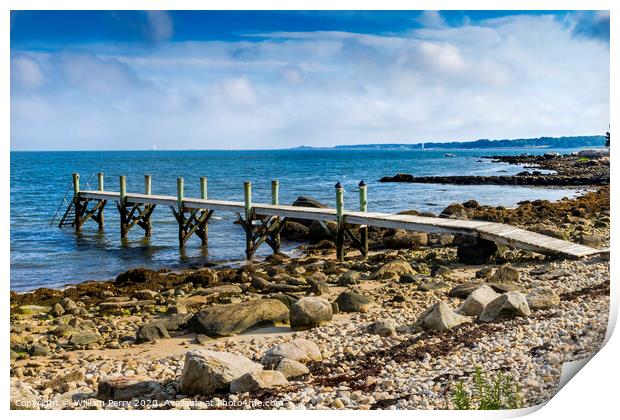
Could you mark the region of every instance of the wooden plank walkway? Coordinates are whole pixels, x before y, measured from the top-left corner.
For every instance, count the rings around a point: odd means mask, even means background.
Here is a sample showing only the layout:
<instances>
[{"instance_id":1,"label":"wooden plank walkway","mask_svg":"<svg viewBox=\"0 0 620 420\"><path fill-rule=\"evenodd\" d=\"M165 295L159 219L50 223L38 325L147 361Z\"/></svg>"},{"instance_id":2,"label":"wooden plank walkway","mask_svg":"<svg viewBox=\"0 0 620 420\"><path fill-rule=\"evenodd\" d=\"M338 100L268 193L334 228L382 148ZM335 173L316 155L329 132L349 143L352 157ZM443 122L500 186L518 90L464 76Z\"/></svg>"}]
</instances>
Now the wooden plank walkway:
<instances>
[{"instance_id":1,"label":"wooden plank walkway","mask_svg":"<svg viewBox=\"0 0 620 420\"><path fill-rule=\"evenodd\" d=\"M578 258L607 251L592 248L582 245L532 232L505 224L484 221L455 219L356 211L343 211L339 216L337 208L311 208L272 204L251 204L252 215L261 218L290 218L328 222L340 222L345 225L382 227L432 233L445 233L465 235L493 241L497 243L543 254ZM193 198L182 198L182 206L188 210L228 211L242 213L248 211L248 203L218 200ZM124 197L127 205L163 205L177 208L180 197L145 194L126 193ZM100 191L77 191L77 197L82 200L111 201L121 201L120 192ZM264 227L266 232L269 227Z\"/></svg>"}]
</instances>

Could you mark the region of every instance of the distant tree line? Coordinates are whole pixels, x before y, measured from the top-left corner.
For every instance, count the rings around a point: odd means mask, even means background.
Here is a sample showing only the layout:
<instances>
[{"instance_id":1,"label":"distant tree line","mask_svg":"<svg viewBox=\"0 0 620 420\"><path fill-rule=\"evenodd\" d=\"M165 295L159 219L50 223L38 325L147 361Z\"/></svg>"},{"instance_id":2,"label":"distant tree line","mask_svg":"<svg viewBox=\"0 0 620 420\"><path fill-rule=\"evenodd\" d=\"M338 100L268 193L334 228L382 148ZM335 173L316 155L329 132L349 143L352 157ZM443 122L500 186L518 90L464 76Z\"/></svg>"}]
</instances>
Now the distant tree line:
<instances>
[{"instance_id":1,"label":"distant tree line","mask_svg":"<svg viewBox=\"0 0 620 420\"><path fill-rule=\"evenodd\" d=\"M334 146L338 149L442 149L473 149L496 148L516 148L539 147L567 148L588 147L601 147L609 144L609 132L607 135L558 137L545 137L525 139L510 139L496 140L482 139L474 141L460 142L431 142L411 144L392 143L390 144L372 144L348 145Z\"/></svg>"}]
</instances>

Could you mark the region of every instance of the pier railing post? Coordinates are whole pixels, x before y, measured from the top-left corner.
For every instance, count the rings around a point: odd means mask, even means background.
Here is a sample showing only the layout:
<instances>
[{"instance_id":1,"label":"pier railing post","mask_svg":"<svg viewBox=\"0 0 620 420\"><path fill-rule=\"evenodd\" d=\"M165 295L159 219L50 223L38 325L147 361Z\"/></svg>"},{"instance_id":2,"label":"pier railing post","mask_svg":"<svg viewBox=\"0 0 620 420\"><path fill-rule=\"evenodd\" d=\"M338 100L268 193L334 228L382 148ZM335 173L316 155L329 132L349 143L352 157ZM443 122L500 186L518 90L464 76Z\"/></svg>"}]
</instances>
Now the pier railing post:
<instances>
[{"instance_id":1,"label":"pier railing post","mask_svg":"<svg viewBox=\"0 0 620 420\"><path fill-rule=\"evenodd\" d=\"M200 189L201 199L206 200L208 197L208 182L207 177L204 177L204 176L200 178Z\"/></svg>"},{"instance_id":2,"label":"pier railing post","mask_svg":"<svg viewBox=\"0 0 620 420\"><path fill-rule=\"evenodd\" d=\"M128 221L127 220L127 210L126 206L127 202L126 193L126 177L122 174L119 178L119 205L120 221L121 237L122 239L126 238L128 229L127 228Z\"/></svg>"},{"instance_id":3,"label":"pier railing post","mask_svg":"<svg viewBox=\"0 0 620 420\"><path fill-rule=\"evenodd\" d=\"M360 237L361 251L363 256L367 256L368 252L368 226L363 224L360 228ZM359 184L360 212L367 212L367 187L366 183L362 180Z\"/></svg>"},{"instance_id":4,"label":"pier railing post","mask_svg":"<svg viewBox=\"0 0 620 420\"><path fill-rule=\"evenodd\" d=\"M337 229L336 247L337 249L337 257L340 261L344 261L344 222L343 218L344 210L344 189L341 183L339 182L335 185L336 195L336 207Z\"/></svg>"},{"instance_id":5,"label":"pier railing post","mask_svg":"<svg viewBox=\"0 0 620 420\"><path fill-rule=\"evenodd\" d=\"M271 187L272 205L279 205L279 181L277 180L272 180L271 183Z\"/></svg>"},{"instance_id":6,"label":"pier railing post","mask_svg":"<svg viewBox=\"0 0 620 420\"><path fill-rule=\"evenodd\" d=\"M145 176L144 174L144 184L145 188L144 191L145 195L151 195L152 193L152 180L151 175L146 174Z\"/></svg>"},{"instance_id":7,"label":"pier railing post","mask_svg":"<svg viewBox=\"0 0 620 420\"><path fill-rule=\"evenodd\" d=\"M104 191L104 174L103 172L99 172L97 175L98 179L98 191Z\"/></svg>"},{"instance_id":8,"label":"pier railing post","mask_svg":"<svg viewBox=\"0 0 620 420\"><path fill-rule=\"evenodd\" d=\"M251 181L244 181L244 193L245 215L245 220L246 246L246 257L249 261L252 258L253 254L252 250L253 246L253 234L252 211L252 196Z\"/></svg>"}]
</instances>

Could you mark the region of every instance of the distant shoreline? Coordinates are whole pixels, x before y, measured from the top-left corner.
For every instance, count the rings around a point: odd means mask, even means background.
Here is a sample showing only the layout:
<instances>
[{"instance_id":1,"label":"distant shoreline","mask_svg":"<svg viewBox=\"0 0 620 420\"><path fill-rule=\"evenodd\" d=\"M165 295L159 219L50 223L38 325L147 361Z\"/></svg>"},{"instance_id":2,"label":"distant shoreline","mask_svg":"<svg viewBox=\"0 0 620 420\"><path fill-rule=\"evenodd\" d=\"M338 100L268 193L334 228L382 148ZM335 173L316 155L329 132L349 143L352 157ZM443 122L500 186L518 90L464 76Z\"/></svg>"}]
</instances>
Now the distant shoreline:
<instances>
[{"instance_id":1,"label":"distant shoreline","mask_svg":"<svg viewBox=\"0 0 620 420\"><path fill-rule=\"evenodd\" d=\"M87 149L63 150L10 150L11 153L38 153L97 152L149 152L153 153L166 152L210 151L215 152L281 151L302 150L381 150L390 151L431 150L435 151L448 150L504 149L508 150L515 149L566 149L592 147L605 147L606 137L601 135L584 136L546 137L523 139L504 139L494 140L482 139L470 141L402 143L381 143L323 146L307 146L303 145L294 147L243 149L168 149L159 147L155 150L150 147L146 149L91 150Z\"/></svg>"}]
</instances>

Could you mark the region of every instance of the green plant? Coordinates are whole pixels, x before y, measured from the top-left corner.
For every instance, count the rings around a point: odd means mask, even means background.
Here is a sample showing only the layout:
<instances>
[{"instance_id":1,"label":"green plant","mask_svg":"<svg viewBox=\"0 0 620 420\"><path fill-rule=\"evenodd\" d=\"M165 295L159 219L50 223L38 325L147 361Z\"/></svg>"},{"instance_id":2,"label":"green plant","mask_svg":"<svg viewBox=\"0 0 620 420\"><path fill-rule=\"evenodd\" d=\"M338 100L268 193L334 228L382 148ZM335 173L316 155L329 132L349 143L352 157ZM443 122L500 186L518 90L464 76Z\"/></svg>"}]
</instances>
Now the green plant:
<instances>
[{"instance_id":1,"label":"green plant","mask_svg":"<svg viewBox=\"0 0 620 420\"><path fill-rule=\"evenodd\" d=\"M456 384L451 395L451 399L455 409L460 410L473 410L471 409L484 410L513 409L521 407L521 400L520 387L515 382L512 376L499 372L492 378L488 379L482 373L481 369L477 367L474 372L473 377L473 389L470 391L467 390L464 382L460 381Z\"/></svg>"},{"instance_id":2,"label":"green plant","mask_svg":"<svg viewBox=\"0 0 620 420\"><path fill-rule=\"evenodd\" d=\"M582 163L589 162L590 160L590 159L586 157L582 157L576 160L577 163Z\"/></svg>"}]
</instances>

